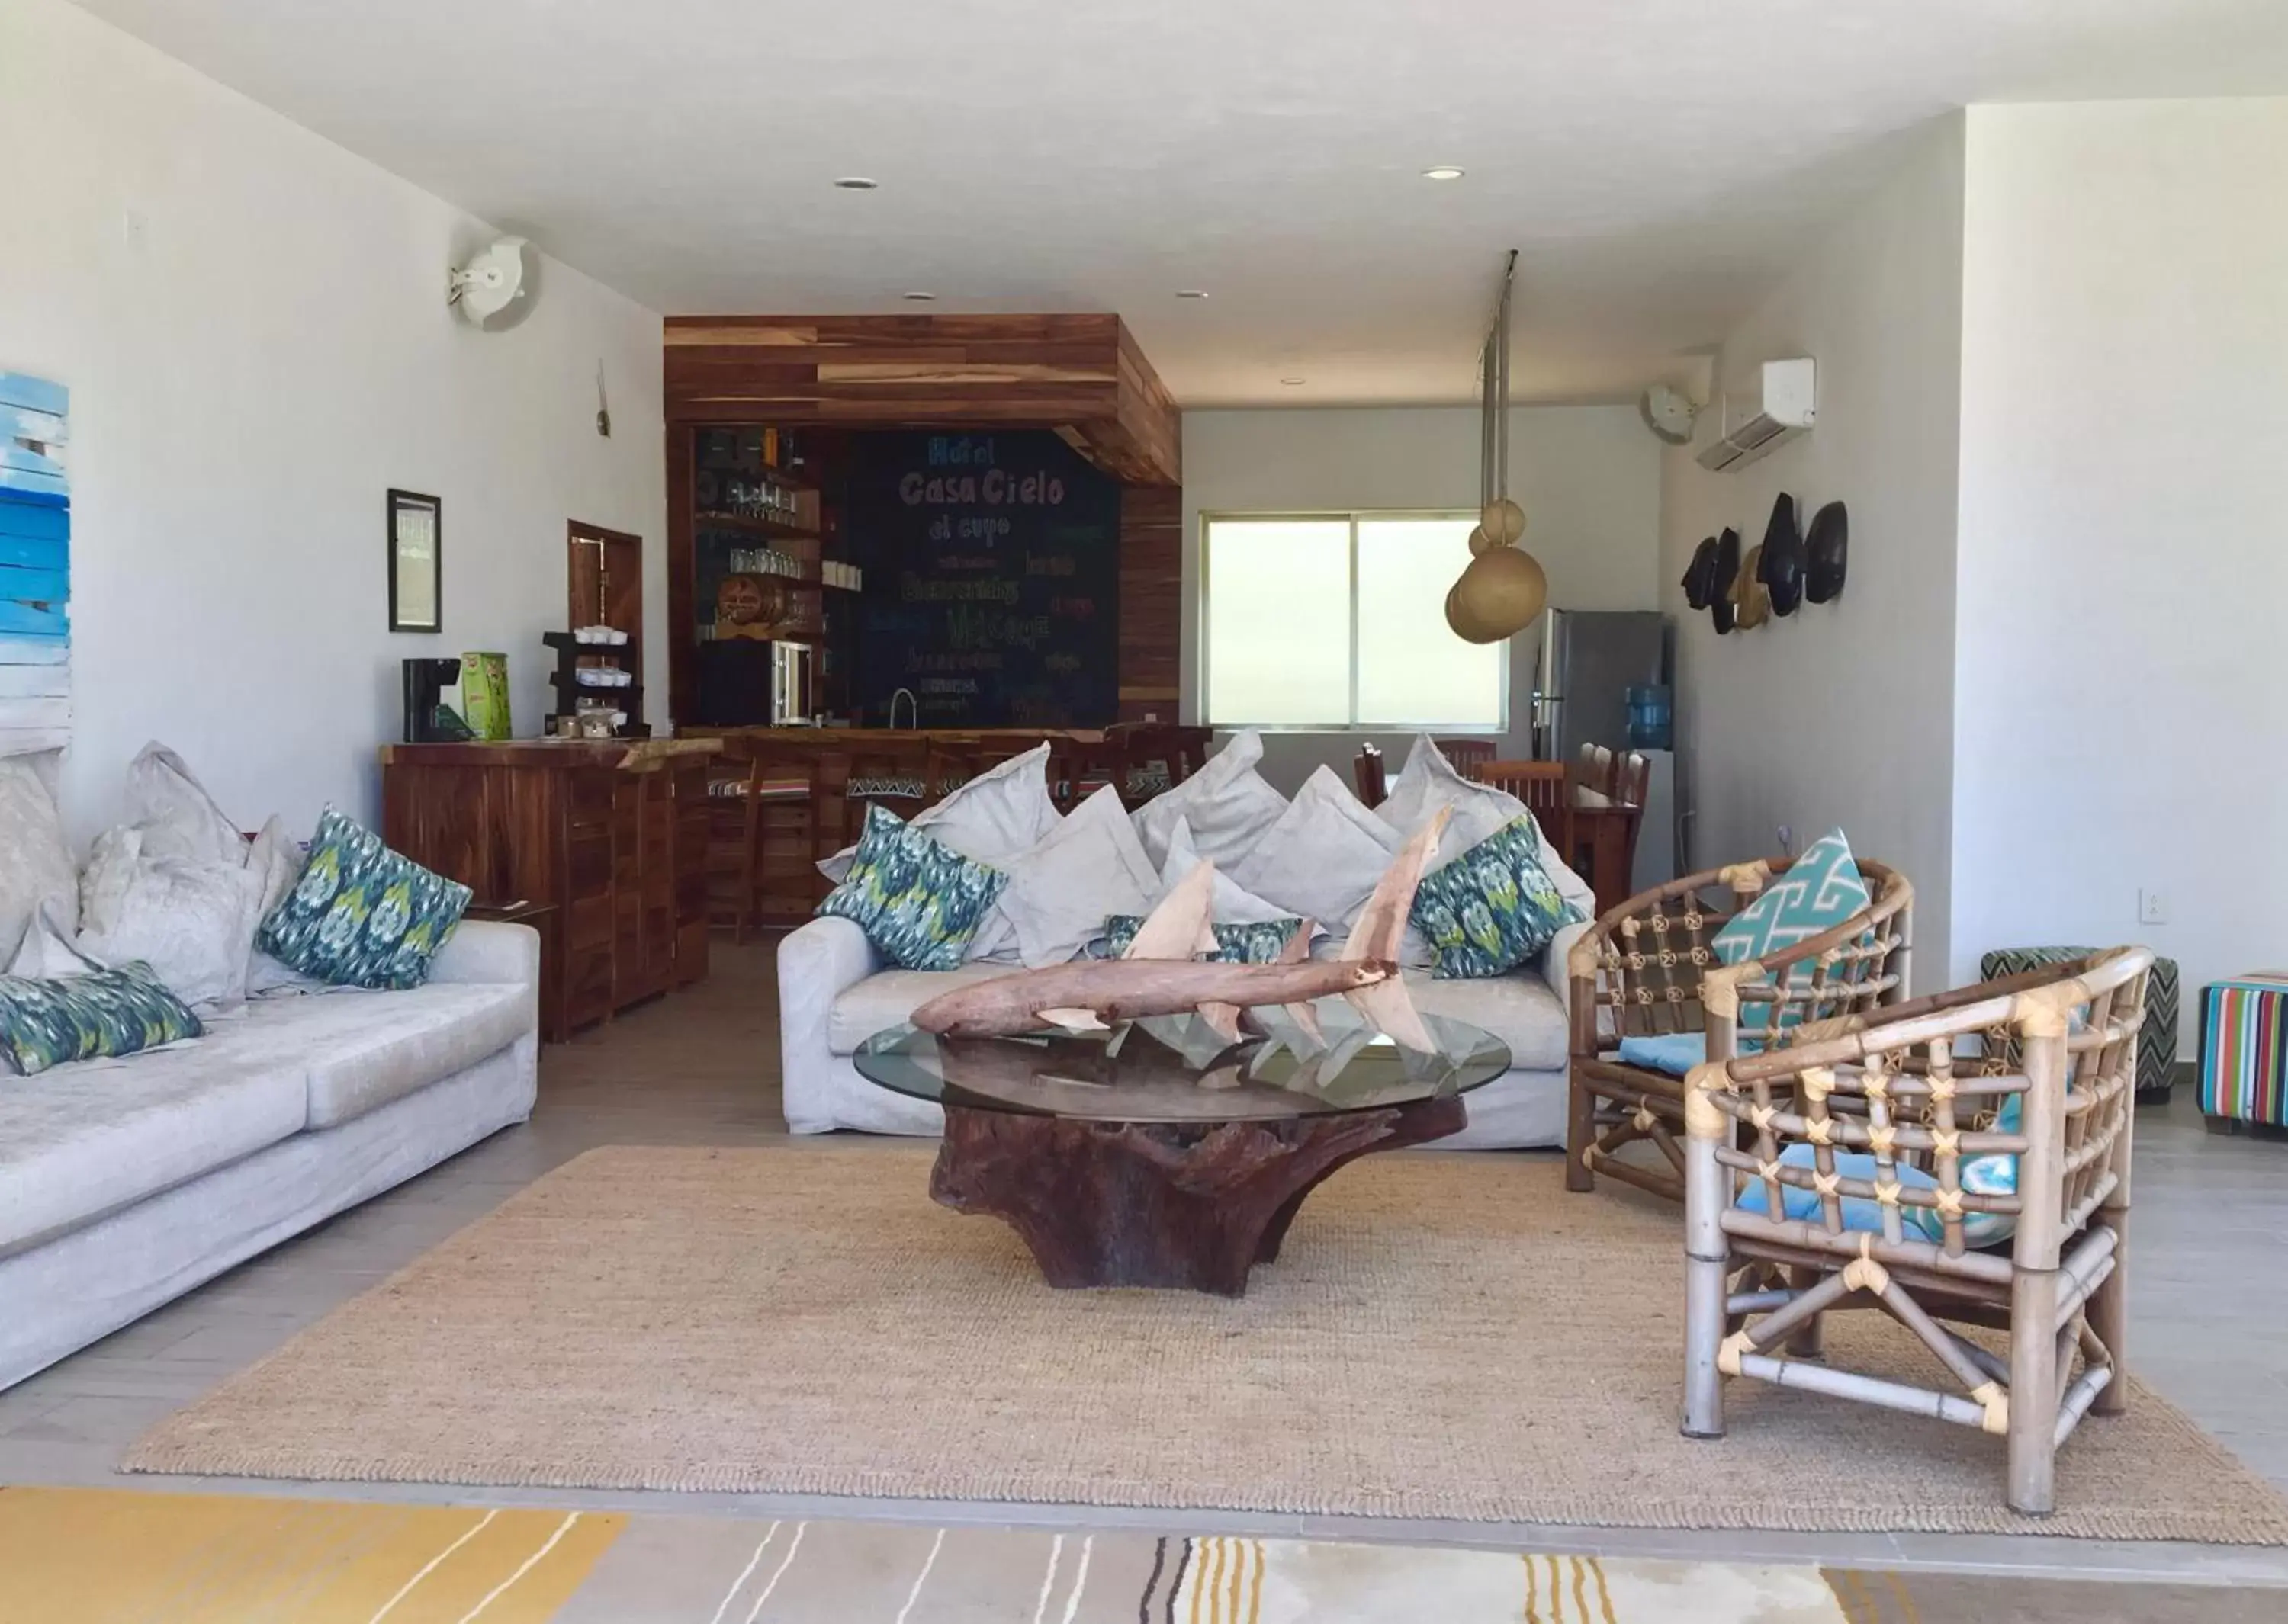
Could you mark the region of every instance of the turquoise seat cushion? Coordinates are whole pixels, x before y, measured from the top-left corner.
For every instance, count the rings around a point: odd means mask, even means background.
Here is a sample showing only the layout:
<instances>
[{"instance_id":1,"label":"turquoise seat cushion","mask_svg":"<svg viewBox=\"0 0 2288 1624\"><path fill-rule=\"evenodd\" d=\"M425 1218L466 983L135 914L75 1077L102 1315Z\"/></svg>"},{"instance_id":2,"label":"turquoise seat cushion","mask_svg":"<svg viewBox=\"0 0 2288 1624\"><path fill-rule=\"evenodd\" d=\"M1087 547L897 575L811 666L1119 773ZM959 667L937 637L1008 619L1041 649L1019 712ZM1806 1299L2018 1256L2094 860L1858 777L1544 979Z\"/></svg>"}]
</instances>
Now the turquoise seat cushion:
<instances>
[{"instance_id":1,"label":"turquoise seat cushion","mask_svg":"<svg viewBox=\"0 0 2288 1624\"><path fill-rule=\"evenodd\" d=\"M1416 893L1410 918L1434 952L1434 978L1485 978L1504 974L1544 951L1562 925L1582 922L1584 915L1564 899L1541 863L1542 843L1537 823L1529 813L1515 819L1424 878Z\"/></svg>"},{"instance_id":2,"label":"turquoise seat cushion","mask_svg":"<svg viewBox=\"0 0 2288 1624\"><path fill-rule=\"evenodd\" d=\"M332 985L404 991L427 979L432 962L457 927L473 895L469 887L435 874L387 847L379 836L329 807L322 816L299 882L264 918L256 934L256 946L294 970Z\"/></svg>"},{"instance_id":3,"label":"turquoise seat cushion","mask_svg":"<svg viewBox=\"0 0 2288 1624\"><path fill-rule=\"evenodd\" d=\"M1960 1168L1960 1182L1966 1194L2015 1194L2019 1157L2006 1153L1965 1159ZM2013 1215L1968 1211L1964 1214L1964 1243L1975 1248L2007 1240L2016 1224ZM1844 1197L1841 1203L1845 1231L1881 1233L1880 1204L1864 1197ZM1943 1224L1935 1208L1902 1204L1900 1210L1904 1234L1936 1242L1943 1240ZM1877 1176L1878 1164L1871 1153L1836 1152L1835 1170L1843 1177L1872 1183ZM1784 1216L1818 1222L1820 1200L1815 1191L1784 1185ZM1736 1208L1761 1214L1769 1209L1764 1181L1752 1177L1735 1200ZM1940 1186L1931 1174L1909 1165L1895 1164L1895 1173L1903 1188L1934 1192ZM1998 1111L1993 1131L2017 1133L2022 1115L2022 1096L2013 1094ZM1815 1148L1799 1142L1784 1148L1778 1160L1783 1167L1815 1168Z\"/></svg>"},{"instance_id":4,"label":"turquoise seat cushion","mask_svg":"<svg viewBox=\"0 0 2288 1624\"><path fill-rule=\"evenodd\" d=\"M1617 1056L1621 1063L1682 1078L1706 1059L1706 1039L1704 1032L1687 1032L1674 1034L1623 1038Z\"/></svg>"},{"instance_id":5,"label":"turquoise seat cushion","mask_svg":"<svg viewBox=\"0 0 2288 1624\"><path fill-rule=\"evenodd\" d=\"M1296 916L1257 923L1216 923L1212 926L1219 947L1205 956L1206 962L1263 965L1275 963L1303 921ZM1091 956L1116 960L1125 954L1144 922L1137 915L1116 915L1106 918L1104 933L1092 947Z\"/></svg>"},{"instance_id":6,"label":"turquoise seat cushion","mask_svg":"<svg viewBox=\"0 0 2288 1624\"><path fill-rule=\"evenodd\" d=\"M52 978L0 977L0 1053L17 1073L29 1077L59 1064L99 1058L126 1056L165 1043L202 1036L204 1029L194 1013L156 978L148 965L138 961L114 968L91 968L87 972Z\"/></svg>"},{"instance_id":7,"label":"turquoise seat cushion","mask_svg":"<svg viewBox=\"0 0 2288 1624\"><path fill-rule=\"evenodd\" d=\"M964 963L970 943L1009 881L1006 873L964 856L876 804L869 804L862 835L845 879L817 907L818 915L847 918L860 926L877 952L902 969L951 971Z\"/></svg>"},{"instance_id":8,"label":"turquoise seat cushion","mask_svg":"<svg viewBox=\"0 0 2288 1624\"><path fill-rule=\"evenodd\" d=\"M1770 958L1842 924L1869 907L1872 898L1841 830L1836 828L1812 844L1784 875L1776 875L1760 897L1726 924L1710 945L1720 963L1730 964ZM1776 1007L1782 1029L1796 1025L1803 1018L1798 1007L1743 998L1736 1024L1742 1032L1760 1032L1770 1024ZM1799 964L1788 972L1790 988L1809 986L1812 967Z\"/></svg>"}]
</instances>

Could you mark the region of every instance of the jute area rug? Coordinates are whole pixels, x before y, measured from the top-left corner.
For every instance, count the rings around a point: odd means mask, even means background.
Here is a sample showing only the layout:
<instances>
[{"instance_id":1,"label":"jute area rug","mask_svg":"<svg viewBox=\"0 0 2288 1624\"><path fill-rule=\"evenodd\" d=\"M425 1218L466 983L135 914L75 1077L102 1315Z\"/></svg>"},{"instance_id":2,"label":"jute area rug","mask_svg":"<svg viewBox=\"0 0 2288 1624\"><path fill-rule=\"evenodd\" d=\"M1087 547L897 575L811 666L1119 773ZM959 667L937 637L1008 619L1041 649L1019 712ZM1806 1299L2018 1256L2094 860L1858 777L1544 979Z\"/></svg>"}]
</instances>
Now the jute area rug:
<instances>
[{"instance_id":1,"label":"jute area rug","mask_svg":"<svg viewBox=\"0 0 2288 1624\"><path fill-rule=\"evenodd\" d=\"M766 1149L608 1148L568 1163L154 1430L131 1450L126 1470L343 1480L828 1493L1662 1527L1978 1532L2288 1545L2288 1502L2151 1390L2136 1388L2125 1417L2089 1420L2060 1456L2056 1516L2026 1520L2004 1509L2002 1443L1969 1429L1747 1382L1730 1384L1728 1438L1694 1442L1679 1435L1682 1255L1674 1210L1617 1197L1567 1195L1554 1160L1428 1155L1370 1158L1339 1173L1306 1203L1278 1262L1237 1302L1180 1293L1051 1290L1005 1225L941 1209L926 1198L930 1150L811 1145ZM1831 1317L1831 1351L1861 1367L1922 1380L1936 1367L1886 1319L1859 1312Z\"/></svg>"}]
</instances>

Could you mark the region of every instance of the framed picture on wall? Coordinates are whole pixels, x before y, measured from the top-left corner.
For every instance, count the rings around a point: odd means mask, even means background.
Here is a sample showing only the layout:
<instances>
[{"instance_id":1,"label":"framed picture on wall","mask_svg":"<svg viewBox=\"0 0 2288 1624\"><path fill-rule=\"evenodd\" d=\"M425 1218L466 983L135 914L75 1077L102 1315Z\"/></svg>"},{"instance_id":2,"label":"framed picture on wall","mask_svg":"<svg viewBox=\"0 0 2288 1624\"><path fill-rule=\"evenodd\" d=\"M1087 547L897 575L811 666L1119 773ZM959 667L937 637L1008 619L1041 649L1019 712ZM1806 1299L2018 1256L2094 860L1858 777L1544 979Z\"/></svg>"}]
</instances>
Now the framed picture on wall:
<instances>
[{"instance_id":1,"label":"framed picture on wall","mask_svg":"<svg viewBox=\"0 0 2288 1624\"><path fill-rule=\"evenodd\" d=\"M387 493L389 626L391 632L441 632L441 503L438 497L392 487Z\"/></svg>"}]
</instances>

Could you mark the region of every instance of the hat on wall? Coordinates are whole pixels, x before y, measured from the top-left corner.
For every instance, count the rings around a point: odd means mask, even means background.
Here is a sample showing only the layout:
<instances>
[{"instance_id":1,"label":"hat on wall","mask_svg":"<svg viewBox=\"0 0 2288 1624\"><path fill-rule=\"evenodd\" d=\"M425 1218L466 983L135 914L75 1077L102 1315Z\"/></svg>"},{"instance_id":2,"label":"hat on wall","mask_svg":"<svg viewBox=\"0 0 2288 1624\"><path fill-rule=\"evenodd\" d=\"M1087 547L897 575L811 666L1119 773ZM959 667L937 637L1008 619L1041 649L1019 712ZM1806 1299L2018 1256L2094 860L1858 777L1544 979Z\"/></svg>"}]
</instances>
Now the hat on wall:
<instances>
[{"instance_id":1,"label":"hat on wall","mask_svg":"<svg viewBox=\"0 0 2288 1624\"><path fill-rule=\"evenodd\" d=\"M1736 530L1727 527L1719 539L1711 583L1712 592L1708 605L1716 631L1721 636L1729 633L1735 626L1735 606L1731 595L1741 568L1741 539Z\"/></svg>"},{"instance_id":2,"label":"hat on wall","mask_svg":"<svg viewBox=\"0 0 2288 1624\"><path fill-rule=\"evenodd\" d=\"M1796 503L1791 496L1784 493L1776 497L1760 547L1757 579L1768 589L1772 614L1784 617L1795 613L1803 597L1805 543L1798 521Z\"/></svg>"},{"instance_id":3,"label":"hat on wall","mask_svg":"<svg viewBox=\"0 0 2288 1624\"><path fill-rule=\"evenodd\" d=\"M1772 606L1770 596L1760 576L1764 547L1760 544L1749 550L1733 589L1736 626L1744 630L1764 624L1769 618Z\"/></svg>"},{"instance_id":4,"label":"hat on wall","mask_svg":"<svg viewBox=\"0 0 2288 1624\"><path fill-rule=\"evenodd\" d=\"M1837 597L1843 589L1847 571L1848 547L1848 522L1846 504L1839 500L1825 504L1814 515L1806 541L1806 595L1813 603L1826 603Z\"/></svg>"},{"instance_id":5,"label":"hat on wall","mask_svg":"<svg viewBox=\"0 0 2288 1624\"><path fill-rule=\"evenodd\" d=\"M1697 545L1680 582L1685 591L1688 606L1696 611L1707 608L1712 598L1718 543L1714 535L1704 538Z\"/></svg>"}]
</instances>

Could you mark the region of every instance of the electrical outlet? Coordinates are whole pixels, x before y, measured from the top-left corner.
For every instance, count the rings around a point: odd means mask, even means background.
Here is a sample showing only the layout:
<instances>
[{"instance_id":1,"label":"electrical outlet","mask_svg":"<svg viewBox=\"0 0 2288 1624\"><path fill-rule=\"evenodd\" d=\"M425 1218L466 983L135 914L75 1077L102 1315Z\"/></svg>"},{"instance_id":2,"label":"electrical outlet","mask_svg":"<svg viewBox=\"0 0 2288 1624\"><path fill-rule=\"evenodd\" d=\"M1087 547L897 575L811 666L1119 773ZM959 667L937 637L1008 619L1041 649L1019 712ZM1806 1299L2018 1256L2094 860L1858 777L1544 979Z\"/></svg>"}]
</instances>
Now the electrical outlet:
<instances>
[{"instance_id":1,"label":"electrical outlet","mask_svg":"<svg viewBox=\"0 0 2288 1624\"><path fill-rule=\"evenodd\" d=\"M1778 846L1783 855L1792 856L1792 830L1790 825L1783 823L1777 826L1776 831Z\"/></svg>"},{"instance_id":2,"label":"electrical outlet","mask_svg":"<svg viewBox=\"0 0 2288 1624\"><path fill-rule=\"evenodd\" d=\"M2165 924L2168 917L2165 894L2157 889L2141 888L2139 894L2139 923L2150 925Z\"/></svg>"}]
</instances>

